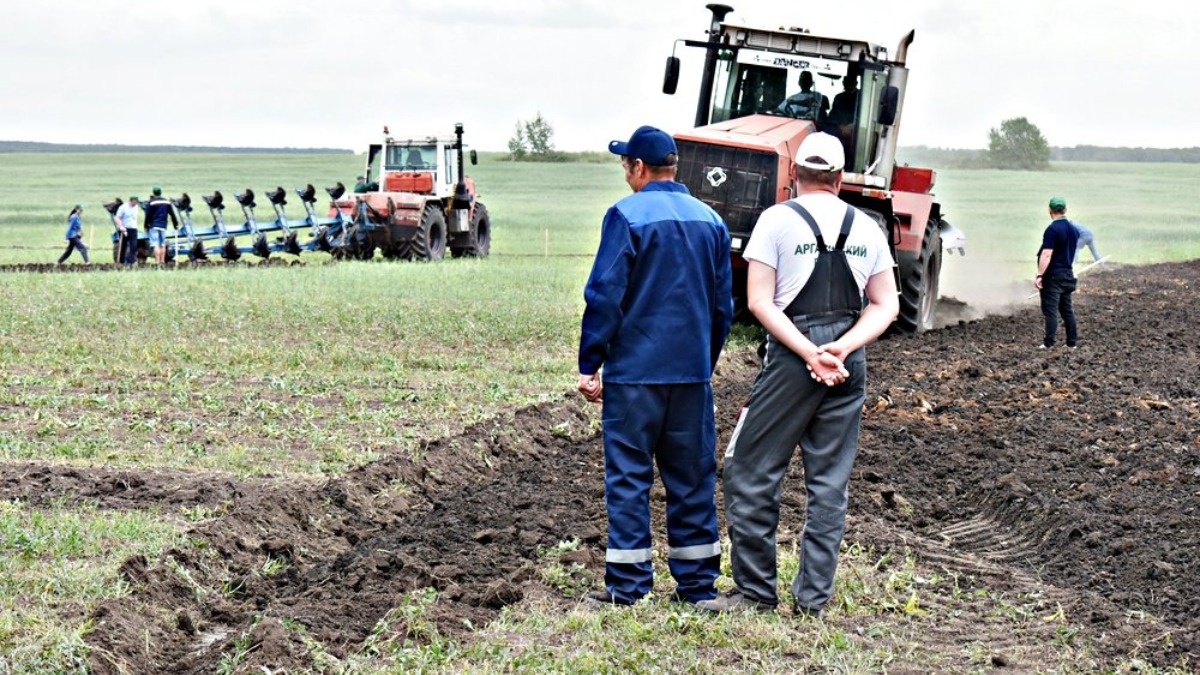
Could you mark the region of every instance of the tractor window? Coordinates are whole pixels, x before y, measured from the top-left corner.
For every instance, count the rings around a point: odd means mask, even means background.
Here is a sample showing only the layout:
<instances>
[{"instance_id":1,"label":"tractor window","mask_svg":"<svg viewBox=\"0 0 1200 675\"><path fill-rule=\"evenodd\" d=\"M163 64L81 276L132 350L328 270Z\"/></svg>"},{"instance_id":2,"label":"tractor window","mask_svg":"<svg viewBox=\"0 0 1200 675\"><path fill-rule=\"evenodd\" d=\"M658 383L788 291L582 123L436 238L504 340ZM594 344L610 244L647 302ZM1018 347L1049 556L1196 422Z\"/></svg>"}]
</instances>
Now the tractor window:
<instances>
[{"instance_id":1,"label":"tractor window","mask_svg":"<svg viewBox=\"0 0 1200 675\"><path fill-rule=\"evenodd\" d=\"M734 63L733 58L721 58L718 64L714 93L711 122L719 122L755 114L773 114L778 105L786 98L787 69Z\"/></svg>"},{"instance_id":2,"label":"tractor window","mask_svg":"<svg viewBox=\"0 0 1200 675\"><path fill-rule=\"evenodd\" d=\"M841 78L837 68L830 67L826 61L812 57L806 57L813 66L810 70L793 67L777 67L762 64L769 56L739 61L729 51L718 56L711 112L711 122L719 122L755 114L775 115L814 120L820 125L824 123L834 96L840 89Z\"/></svg>"},{"instance_id":3,"label":"tractor window","mask_svg":"<svg viewBox=\"0 0 1200 675\"><path fill-rule=\"evenodd\" d=\"M882 92L889 82L886 71L868 70L861 74L858 96L857 116L854 126L847 130L853 133L843 136L843 140L847 145L847 171L862 172L873 163L879 137L878 116Z\"/></svg>"},{"instance_id":4,"label":"tractor window","mask_svg":"<svg viewBox=\"0 0 1200 675\"><path fill-rule=\"evenodd\" d=\"M457 172L457 156L455 148L449 145L444 148L443 166L447 169L443 172L444 182L448 185L457 183L458 179Z\"/></svg>"},{"instance_id":5,"label":"tractor window","mask_svg":"<svg viewBox=\"0 0 1200 675\"><path fill-rule=\"evenodd\" d=\"M393 171L433 170L436 165L436 147L432 145L407 145L403 146L395 145L387 147L386 170Z\"/></svg>"}]
</instances>

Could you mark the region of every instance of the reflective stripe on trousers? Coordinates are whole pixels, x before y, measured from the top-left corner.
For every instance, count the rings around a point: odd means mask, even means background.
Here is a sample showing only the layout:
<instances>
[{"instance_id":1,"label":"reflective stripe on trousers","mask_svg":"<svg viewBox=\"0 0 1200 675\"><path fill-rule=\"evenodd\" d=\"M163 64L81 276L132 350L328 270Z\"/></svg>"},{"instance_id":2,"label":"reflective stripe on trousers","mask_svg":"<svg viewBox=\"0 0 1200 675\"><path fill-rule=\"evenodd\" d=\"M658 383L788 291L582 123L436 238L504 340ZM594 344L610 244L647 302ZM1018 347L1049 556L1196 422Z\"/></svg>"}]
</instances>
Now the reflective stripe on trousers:
<instances>
[{"instance_id":1,"label":"reflective stripe on trousers","mask_svg":"<svg viewBox=\"0 0 1200 675\"><path fill-rule=\"evenodd\" d=\"M608 523L608 546L606 554L606 587L616 597L634 601L652 590L650 495L656 465L666 491L668 564L682 598L693 601L715 597L714 582L719 572L720 546L715 503L716 461L716 436L710 383L665 385L634 385L605 382L603 417Z\"/></svg>"}]
</instances>

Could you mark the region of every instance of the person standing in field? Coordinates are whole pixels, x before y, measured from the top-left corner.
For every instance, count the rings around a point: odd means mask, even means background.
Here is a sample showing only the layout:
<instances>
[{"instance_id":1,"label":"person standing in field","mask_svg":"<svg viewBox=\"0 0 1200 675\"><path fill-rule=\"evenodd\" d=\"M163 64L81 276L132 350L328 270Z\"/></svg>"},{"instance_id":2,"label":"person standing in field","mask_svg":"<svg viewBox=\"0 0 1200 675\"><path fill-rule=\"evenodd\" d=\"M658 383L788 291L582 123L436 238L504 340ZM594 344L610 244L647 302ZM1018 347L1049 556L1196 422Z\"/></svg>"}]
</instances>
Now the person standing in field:
<instances>
[{"instance_id":1,"label":"person standing in field","mask_svg":"<svg viewBox=\"0 0 1200 675\"><path fill-rule=\"evenodd\" d=\"M116 262L128 265L136 264L137 254L138 228L137 223L139 200L138 196L130 196L129 200L118 208L114 217L114 222L118 235L117 258Z\"/></svg>"},{"instance_id":2,"label":"person standing in field","mask_svg":"<svg viewBox=\"0 0 1200 675\"><path fill-rule=\"evenodd\" d=\"M719 613L734 610L774 611L778 603L776 541L784 476L797 446L801 448L807 501L799 570L792 584L794 614L818 615L831 597L847 511L849 480L857 452L867 377L865 346L878 338L894 321L899 308L887 238L872 218L838 198L845 159L840 139L819 131L804 138L797 153L798 197L763 211L743 254L748 261L748 307L768 333L764 362L724 457L723 486L735 589L710 601L698 603L699 608Z\"/></svg>"},{"instance_id":3,"label":"person standing in field","mask_svg":"<svg viewBox=\"0 0 1200 675\"><path fill-rule=\"evenodd\" d=\"M68 217L68 224L65 236L67 246L64 252L57 261L57 264L63 264L70 256L74 250L79 250L83 258L85 264L90 264L88 248L82 241L82 224L81 219L83 208L82 204L76 204Z\"/></svg>"},{"instance_id":4,"label":"person standing in field","mask_svg":"<svg viewBox=\"0 0 1200 675\"><path fill-rule=\"evenodd\" d=\"M1078 338L1076 319L1073 308L1072 295L1078 285L1073 270L1074 259L1078 248L1079 232L1066 216L1066 201L1058 196L1049 200L1048 209L1052 221L1044 231L1042 244L1038 257L1038 269L1033 283L1039 290L1045 326L1044 340L1039 348L1052 348L1056 343L1058 319L1060 315L1064 325L1067 346L1073 349L1077 346Z\"/></svg>"},{"instance_id":5,"label":"person standing in field","mask_svg":"<svg viewBox=\"0 0 1200 675\"><path fill-rule=\"evenodd\" d=\"M674 180L678 163L677 147L671 135L648 125L638 128L627 142L613 141L608 150L620 156L627 184L635 193L618 201L604 216L600 243L584 293L586 304L581 323L578 390L591 402L603 402L603 435L608 523L605 590L588 596L589 602L631 606L653 588L650 494L656 464L666 491L668 567L677 584L674 599L691 604L715 597L721 550L715 500L716 472L716 435L711 377L732 322L732 274L730 264L730 236L721 217Z\"/></svg>"},{"instance_id":6,"label":"person standing in field","mask_svg":"<svg viewBox=\"0 0 1200 675\"><path fill-rule=\"evenodd\" d=\"M152 196L146 206L146 221L149 243L157 264L162 266L166 261L166 246L165 242L167 221L170 220L173 226L177 231L179 224L170 201L162 197L161 186L155 185L152 188Z\"/></svg>"}]
</instances>

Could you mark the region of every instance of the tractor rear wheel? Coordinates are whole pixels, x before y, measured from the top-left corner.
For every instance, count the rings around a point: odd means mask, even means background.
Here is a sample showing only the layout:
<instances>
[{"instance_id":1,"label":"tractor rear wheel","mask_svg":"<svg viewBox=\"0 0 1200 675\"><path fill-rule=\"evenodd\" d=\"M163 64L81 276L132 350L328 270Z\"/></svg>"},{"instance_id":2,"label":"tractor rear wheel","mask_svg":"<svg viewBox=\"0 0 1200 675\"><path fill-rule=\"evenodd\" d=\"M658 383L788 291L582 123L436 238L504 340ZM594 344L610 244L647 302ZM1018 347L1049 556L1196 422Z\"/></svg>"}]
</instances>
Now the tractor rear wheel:
<instances>
[{"instance_id":1,"label":"tractor rear wheel","mask_svg":"<svg viewBox=\"0 0 1200 675\"><path fill-rule=\"evenodd\" d=\"M933 328L936 314L936 305L939 291L942 256L941 241L939 226L942 221L932 218L926 225L921 250L912 273L906 278L900 280L900 306L896 326L900 333L922 333Z\"/></svg>"},{"instance_id":2,"label":"tractor rear wheel","mask_svg":"<svg viewBox=\"0 0 1200 675\"><path fill-rule=\"evenodd\" d=\"M445 216L439 203L430 203L425 208L416 234L411 242L411 253L413 258L417 260L434 261L443 259L445 255L446 241L446 231Z\"/></svg>"},{"instance_id":3,"label":"tractor rear wheel","mask_svg":"<svg viewBox=\"0 0 1200 675\"><path fill-rule=\"evenodd\" d=\"M453 257L487 257L490 252L490 219L485 205L477 201L475 211L470 222L470 239L467 246L451 248Z\"/></svg>"}]
</instances>

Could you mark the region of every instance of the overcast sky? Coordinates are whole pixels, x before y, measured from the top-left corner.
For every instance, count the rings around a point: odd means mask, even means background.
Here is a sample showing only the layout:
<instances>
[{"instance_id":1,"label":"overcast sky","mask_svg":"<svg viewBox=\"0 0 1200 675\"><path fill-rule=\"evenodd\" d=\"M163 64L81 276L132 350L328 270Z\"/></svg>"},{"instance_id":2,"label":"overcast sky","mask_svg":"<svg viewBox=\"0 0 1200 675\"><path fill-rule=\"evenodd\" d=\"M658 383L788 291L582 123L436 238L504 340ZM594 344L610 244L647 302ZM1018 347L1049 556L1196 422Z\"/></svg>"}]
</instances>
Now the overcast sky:
<instances>
[{"instance_id":1,"label":"overcast sky","mask_svg":"<svg viewBox=\"0 0 1200 675\"><path fill-rule=\"evenodd\" d=\"M709 16L702 0L452 0L348 2L297 0L36 0L6 3L4 37L0 45L0 140L94 143L330 147L361 149L387 123L395 135L449 133L462 121L471 146L502 151L516 123L540 113L554 126L556 147L566 150L601 150L645 122L675 132L692 125L701 51L678 46L684 61L679 94L661 94L662 69L676 39L703 39ZM901 145L985 147L988 130L1011 117L1024 116L1038 126L1052 145L1179 147L1200 145L1200 92L1190 71L1200 42L1200 5L1162 0L854 0L850 2L730 0L736 19L756 25L808 27L813 33L869 40L893 50L907 29L917 30L909 55L910 77L901 132Z\"/></svg>"}]
</instances>

